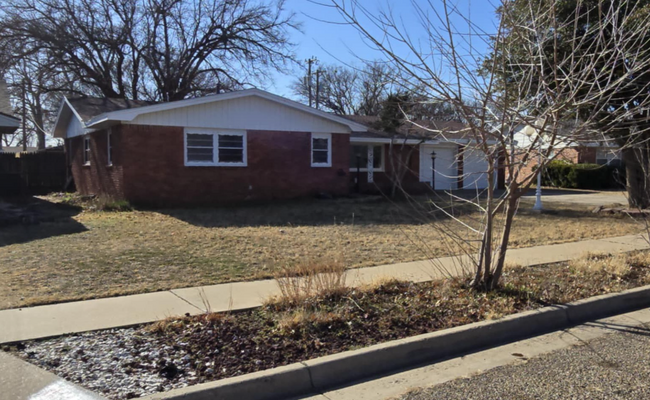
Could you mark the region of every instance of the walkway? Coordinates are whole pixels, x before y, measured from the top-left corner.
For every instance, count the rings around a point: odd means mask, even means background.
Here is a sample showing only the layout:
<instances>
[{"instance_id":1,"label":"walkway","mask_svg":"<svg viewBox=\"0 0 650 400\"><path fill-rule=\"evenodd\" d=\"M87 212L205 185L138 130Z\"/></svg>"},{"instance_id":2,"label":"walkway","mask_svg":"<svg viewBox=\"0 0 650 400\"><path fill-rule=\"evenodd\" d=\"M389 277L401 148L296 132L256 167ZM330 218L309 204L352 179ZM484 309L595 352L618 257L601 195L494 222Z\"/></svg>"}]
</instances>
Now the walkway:
<instances>
[{"instance_id":1,"label":"walkway","mask_svg":"<svg viewBox=\"0 0 650 400\"><path fill-rule=\"evenodd\" d=\"M265 299L280 292L274 280L250 281L143 294L66 303L0 311L0 343L6 343L55 336L65 334L127 326L155 321L188 313L192 315L203 313L208 310L215 312L246 309L260 306ZM640 235L627 236L508 250L507 262L524 266L566 261L583 256L587 252L617 253L649 248L646 242ZM411 262L349 270L346 279L349 285L369 283L381 278L393 278L421 282L461 273L458 257L447 257L433 260Z\"/></svg>"},{"instance_id":2,"label":"walkway","mask_svg":"<svg viewBox=\"0 0 650 400\"><path fill-rule=\"evenodd\" d=\"M625 191L592 191L572 189L542 189L542 202L557 203L568 203L586 206L609 206L615 204L628 205L627 194ZM531 189L522 199L533 201L535 200L535 190Z\"/></svg>"}]
</instances>

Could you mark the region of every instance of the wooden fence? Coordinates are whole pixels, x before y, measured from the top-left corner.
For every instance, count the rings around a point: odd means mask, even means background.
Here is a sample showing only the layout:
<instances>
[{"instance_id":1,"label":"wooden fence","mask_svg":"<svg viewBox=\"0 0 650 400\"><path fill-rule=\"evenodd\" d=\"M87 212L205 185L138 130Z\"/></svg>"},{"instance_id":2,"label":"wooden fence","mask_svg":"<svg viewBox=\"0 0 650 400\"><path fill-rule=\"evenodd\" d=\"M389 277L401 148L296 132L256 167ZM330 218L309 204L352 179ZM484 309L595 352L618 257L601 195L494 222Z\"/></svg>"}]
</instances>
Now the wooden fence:
<instances>
[{"instance_id":1,"label":"wooden fence","mask_svg":"<svg viewBox=\"0 0 650 400\"><path fill-rule=\"evenodd\" d=\"M66 183L66 160L65 153L61 152L53 152L44 151L40 152L14 154L10 153L0 153L0 196L35 194L42 194L54 191L62 191Z\"/></svg>"}]
</instances>

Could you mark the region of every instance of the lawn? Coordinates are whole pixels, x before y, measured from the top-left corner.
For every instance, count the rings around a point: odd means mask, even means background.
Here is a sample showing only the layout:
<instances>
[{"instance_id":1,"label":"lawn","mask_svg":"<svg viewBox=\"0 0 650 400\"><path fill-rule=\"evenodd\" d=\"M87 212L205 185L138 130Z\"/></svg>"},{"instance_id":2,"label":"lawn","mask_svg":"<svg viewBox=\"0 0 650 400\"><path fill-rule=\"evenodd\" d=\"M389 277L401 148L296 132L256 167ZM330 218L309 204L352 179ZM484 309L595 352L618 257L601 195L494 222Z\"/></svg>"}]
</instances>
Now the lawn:
<instances>
[{"instance_id":1,"label":"lawn","mask_svg":"<svg viewBox=\"0 0 650 400\"><path fill-rule=\"evenodd\" d=\"M75 209L69 215L30 225L13 225L0 228L0 309L29 305L154 291L183 287L272 277L279 268L311 260L339 260L350 268L414 260L446 255L459 251L445 242L437 229L412 213L406 203L395 204L376 198L308 200L278 204L210 209L139 210L128 212L104 212ZM635 222L624 216L593 214L586 207L553 204L549 213L539 214L528 211L531 205L524 203L514 225L512 247L523 247L637 233L640 228ZM465 219L472 219L476 215L466 212Z\"/></svg>"},{"instance_id":2,"label":"lawn","mask_svg":"<svg viewBox=\"0 0 650 400\"><path fill-rule=\"evenodd\" d=\"M149 394L254 372L402 338L492 319L515 313L578 300L601 294L617 292L650 284L650 255L647 251L620 255L592 254L572 262L530 267L509 268L504 275L504 288L488 293L468 289L460 279L453 279L419 283L387 281L358 288L331 286L326 290L295 302L293 297L272 301L257 309L237 313L207 314L191 317L178 317L139 327L91 332L1 347L71 382L77 383L110 399L134 398Z\"/></svg>"}]
</instances>

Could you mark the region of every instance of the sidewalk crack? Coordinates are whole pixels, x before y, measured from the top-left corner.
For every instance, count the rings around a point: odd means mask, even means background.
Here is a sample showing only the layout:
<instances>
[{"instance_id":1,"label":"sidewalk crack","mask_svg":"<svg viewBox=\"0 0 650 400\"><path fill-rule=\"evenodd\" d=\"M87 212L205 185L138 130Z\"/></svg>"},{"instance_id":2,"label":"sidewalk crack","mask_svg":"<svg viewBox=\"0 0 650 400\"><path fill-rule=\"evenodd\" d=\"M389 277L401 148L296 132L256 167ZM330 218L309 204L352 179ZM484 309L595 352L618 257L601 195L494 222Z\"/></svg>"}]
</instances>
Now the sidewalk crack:
<instances>
[{"instance_id":1,"label":"sidewalk crack","mask_svg":"<svg viewBox=\"0 0 650 400\"><path fill-rule=\"evenodd\" d=\"M169 290L169 292L178 298L183 301L202 312L207 312L207 311L195 305L191 302L181 296L177 294L172 290Z\"/></svg>"}]
</instances>

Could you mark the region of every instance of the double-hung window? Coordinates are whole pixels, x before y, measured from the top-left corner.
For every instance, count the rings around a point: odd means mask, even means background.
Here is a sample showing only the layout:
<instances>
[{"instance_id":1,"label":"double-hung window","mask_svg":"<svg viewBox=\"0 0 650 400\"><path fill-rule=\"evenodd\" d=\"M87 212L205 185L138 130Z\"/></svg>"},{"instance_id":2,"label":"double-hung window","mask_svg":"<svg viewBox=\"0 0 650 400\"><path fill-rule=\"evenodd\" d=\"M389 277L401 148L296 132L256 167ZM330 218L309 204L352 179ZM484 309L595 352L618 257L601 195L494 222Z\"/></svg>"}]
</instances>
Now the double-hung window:
<instances>
[{"instance_id":1,"label":"double-hung window","mask_svg":"<svg viewBox=\"0 0 650 400\"><path fill-rule=\"evenodd\" d=\"M188 166L247 166L247 152L246 133L239 131L219 131L203 129L186 129L185 134L185 164Z\"/></svg>"},{"instance_id":2,"label":"double-hung window","mask_svg":"<svg viewBox=\"0 0 650 400\"><path fill-rule=\"evenodd\" d=\"M311 167L331 167L332 163L331 146L331 134L327 133L312 133L311 140Z\"/></svg>"},{"instance_id":3,"label":"double-hung window","mask_svg":"<svg viewBox=\"0 0 650 400\"><path fill-rule=\"evenodd\" d=\"M87 135L83 137L83 161L84 165L90 165L90 157L91 153L90 144L90 137L91 136Z\"/></svg>"}]
</instances>

